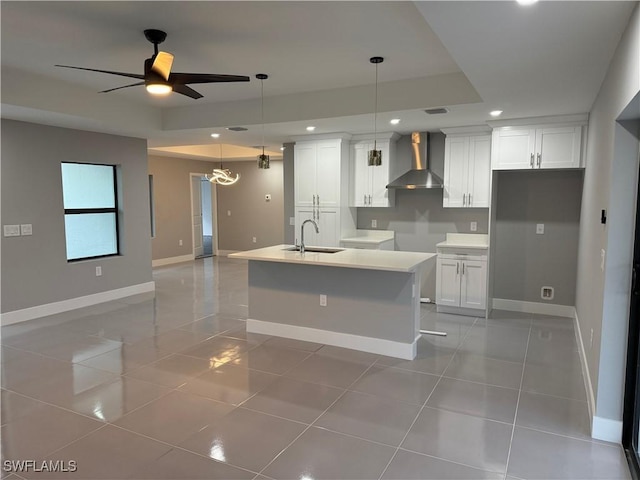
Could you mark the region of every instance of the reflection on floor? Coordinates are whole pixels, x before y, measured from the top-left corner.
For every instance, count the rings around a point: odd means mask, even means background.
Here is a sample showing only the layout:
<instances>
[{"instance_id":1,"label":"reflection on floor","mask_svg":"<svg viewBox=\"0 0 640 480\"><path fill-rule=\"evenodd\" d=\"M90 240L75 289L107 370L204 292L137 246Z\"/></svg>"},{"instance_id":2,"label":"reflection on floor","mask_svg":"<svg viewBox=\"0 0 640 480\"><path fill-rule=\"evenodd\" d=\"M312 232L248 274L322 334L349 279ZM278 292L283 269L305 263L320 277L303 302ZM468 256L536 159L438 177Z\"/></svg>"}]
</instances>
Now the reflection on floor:
<instances>
[{"instance_id":1,"label":"reflection on floor","mask_svg":"<svg viewBox=\"0 0 640 480\"><path fill-rule=\"evenodd\" d=\"M310 343L245 333L247 302L247 264L218 257L154 270L157 296L132 298L2 328L2 460L61 461L60 468L75 460L78 472L33 472L14 464L12 478L41 478L308 479L471 479L630 478L621 446L590 440L585 394L571 320L498 311L488 320L434 313L432 306L423 306L422 328L447 331L447 337L422 337L417 359L405 361Z\"/></svg>"},{"instance_id":2,"label":"reflection on floor","mask_svg":"<svg viewBox=\"0 0 640 480\"><path fill-rule=\"evenodd\" d=\"M203 255L196 257L199 258L209 257L213 255L213 249L212 240L213 240L211 235L203 235Z\"/></svg>"}]
</instances>

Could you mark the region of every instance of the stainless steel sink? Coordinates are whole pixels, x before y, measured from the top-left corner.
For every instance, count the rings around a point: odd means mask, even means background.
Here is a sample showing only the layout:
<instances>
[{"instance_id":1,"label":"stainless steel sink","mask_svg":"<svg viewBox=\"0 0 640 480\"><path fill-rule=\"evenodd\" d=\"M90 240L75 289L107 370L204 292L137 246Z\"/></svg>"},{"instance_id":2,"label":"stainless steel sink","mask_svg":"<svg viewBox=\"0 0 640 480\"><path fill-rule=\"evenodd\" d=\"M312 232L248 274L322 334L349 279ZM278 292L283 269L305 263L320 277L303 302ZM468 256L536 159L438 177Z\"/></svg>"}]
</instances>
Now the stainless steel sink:
<instances>
[{"instance_id":1,"label":"stainless steel sink","mask_svg":"<svg viewBox=\"0 0 640 480\"><path fill-rule=\"evenodd\" d=\"M335 253L343 251L344 249L335 248L319 247L305 247L305 252L314 253ZM300 251L300 246L295 246L293 247L289 247L284 250L288 251Z\"/></svg>"}]
</instances>

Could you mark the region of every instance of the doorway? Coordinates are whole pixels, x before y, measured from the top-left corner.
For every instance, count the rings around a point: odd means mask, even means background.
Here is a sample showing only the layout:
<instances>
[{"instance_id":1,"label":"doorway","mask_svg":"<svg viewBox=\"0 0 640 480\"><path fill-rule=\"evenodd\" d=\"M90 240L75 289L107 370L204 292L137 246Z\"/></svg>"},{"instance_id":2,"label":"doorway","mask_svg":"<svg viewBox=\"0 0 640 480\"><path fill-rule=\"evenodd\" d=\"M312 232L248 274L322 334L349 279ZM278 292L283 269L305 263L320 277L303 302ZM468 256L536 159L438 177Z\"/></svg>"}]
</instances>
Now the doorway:
<instances>
[{"instance_id":1,"label":"doorway","mask_svg":"<svg viewBox=\"0 0 640 480\"><path fill-rule=\"evenodd\" d=\"M213 256L217 254L217 229L216 206L216 192L215 185L208 181L204 175L191 173L191 217L194 258L201 258Z\"/></svg>"}]
</instances>

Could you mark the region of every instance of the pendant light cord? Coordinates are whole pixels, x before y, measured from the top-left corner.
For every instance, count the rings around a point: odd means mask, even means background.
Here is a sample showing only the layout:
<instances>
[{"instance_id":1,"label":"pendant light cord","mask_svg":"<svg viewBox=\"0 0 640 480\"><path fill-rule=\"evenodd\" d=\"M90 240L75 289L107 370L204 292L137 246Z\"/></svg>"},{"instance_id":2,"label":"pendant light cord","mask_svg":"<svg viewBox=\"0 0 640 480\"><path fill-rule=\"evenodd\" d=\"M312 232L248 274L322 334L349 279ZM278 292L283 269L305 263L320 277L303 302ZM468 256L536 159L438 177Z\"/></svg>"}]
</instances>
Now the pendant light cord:
<instances>
[{"instance_id":1,"label":"pendant light cord","mask_svg":"<svg viewBox=\"0 0 640 480\"><path fill-rule=\"evenodd\" d=\"M375 65L375 88L374 111L374 151L377 150L377 114L378 104L377 106L378 100L378 62Z\"/></svg>"},{"instance_id":2,"label":"pendant light cord","mask_svg":"<svg viewBox=\"0 0 640 480\"><path fill-rule=\"evenodd\" d=\"M260 79L261 83L261 113L262 135L262 155L264 156L264 125L264 94L263 90L264 84L264 79Z\"/></svg>"}]
</instances>

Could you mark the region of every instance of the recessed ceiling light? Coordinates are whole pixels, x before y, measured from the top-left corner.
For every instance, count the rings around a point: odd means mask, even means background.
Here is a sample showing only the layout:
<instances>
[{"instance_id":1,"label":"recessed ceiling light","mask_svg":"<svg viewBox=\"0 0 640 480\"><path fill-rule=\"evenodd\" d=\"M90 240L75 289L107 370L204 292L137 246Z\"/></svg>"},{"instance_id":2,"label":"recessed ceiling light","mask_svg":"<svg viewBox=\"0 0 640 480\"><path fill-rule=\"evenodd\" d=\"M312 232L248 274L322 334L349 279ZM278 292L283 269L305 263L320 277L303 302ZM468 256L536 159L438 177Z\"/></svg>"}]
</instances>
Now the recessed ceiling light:
<instances>
[{"instance_id":1,"label":"recessed ceiling light","mask_svg":"<svg viewBox=\"0 0 640 480\"><path fill-rule=\"evenodd\" d=\"M219 138L220 136L220 134L218 133L213 133L212 132L211 137L215 138Z\"/></svg>"},{"instance_id":2,"label":"recessed ceiling light","mask_svg":"<svg viewBox=\"0 0 640 480\"><path fill-rule=\"evenodd\" d=\"M390 119L390 124L395 125L399 124L400 123L400 119L396 118L395 118L391 120Z\"/></svg>"},{"instance_id":3,"label":"recessed ceiling light","mask_svg":"<svg viewBox=\"0 0 640 480\"><path fill-rule=\"evenodd\" d=\"M492 117L496 117L500 116L503 112L502 110L493 110L495 111L491 111L490 114Z\"/></svg>"},{"instance_id":4,"label":"recessed ceiling light","mask_svg":"<svg viewBox=\"0 0 640 480\"><path fill-rule=\"evenodd\" d=\"M526 6L534 4L538 2L538 0L517 0L517 2L521 5Z\"/></svg>"},{"instance_id":5,"label":"recessed ceiling light","mask_svg":"<svg viewBox=\"0 0 640 480\"><path fill-rule=\"evenodd\" d=\"M306 129L308 131L314 131L316 127L314 126L307 126Z\"/></svg>"}]
</instances>

